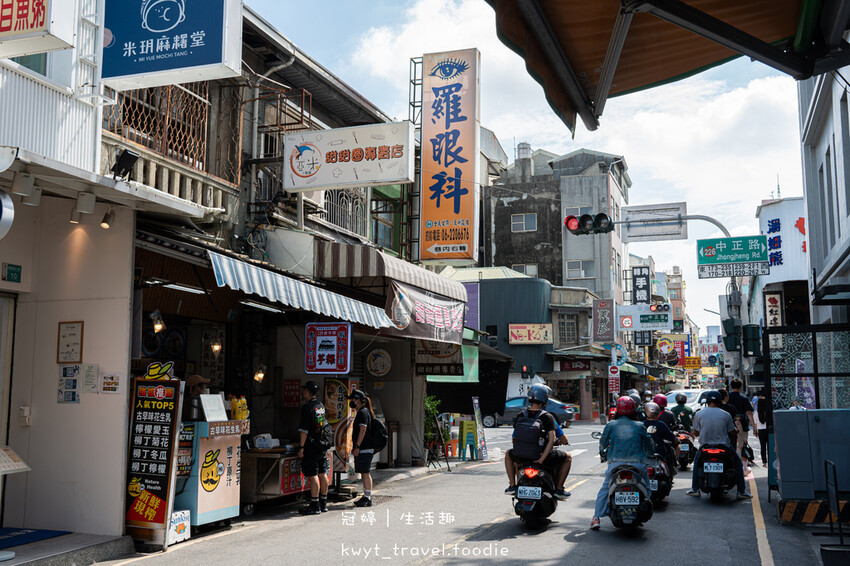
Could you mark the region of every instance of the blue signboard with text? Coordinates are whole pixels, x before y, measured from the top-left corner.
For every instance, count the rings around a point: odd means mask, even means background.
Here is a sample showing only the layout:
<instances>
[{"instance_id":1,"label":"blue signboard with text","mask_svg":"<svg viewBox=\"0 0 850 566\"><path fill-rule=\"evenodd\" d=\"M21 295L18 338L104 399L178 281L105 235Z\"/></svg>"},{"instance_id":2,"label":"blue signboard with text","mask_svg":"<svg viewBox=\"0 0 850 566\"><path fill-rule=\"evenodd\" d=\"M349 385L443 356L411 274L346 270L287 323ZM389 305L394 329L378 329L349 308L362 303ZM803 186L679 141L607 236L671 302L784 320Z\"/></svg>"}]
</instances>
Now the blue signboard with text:
<instances>
[{"instance_id":1,"label":"blue signboard with text","mask_svg":"<svg viewBox=\"0 0 850 566\"><path fill-rule=\"evenodd\" d=\"M103 63L102 78L106 84L120 90L189 82L234 76L239 65L234 65L234 52L237 59L241 56L241 3L236 0L106 0Z\"/></svg>"}]
</instances>

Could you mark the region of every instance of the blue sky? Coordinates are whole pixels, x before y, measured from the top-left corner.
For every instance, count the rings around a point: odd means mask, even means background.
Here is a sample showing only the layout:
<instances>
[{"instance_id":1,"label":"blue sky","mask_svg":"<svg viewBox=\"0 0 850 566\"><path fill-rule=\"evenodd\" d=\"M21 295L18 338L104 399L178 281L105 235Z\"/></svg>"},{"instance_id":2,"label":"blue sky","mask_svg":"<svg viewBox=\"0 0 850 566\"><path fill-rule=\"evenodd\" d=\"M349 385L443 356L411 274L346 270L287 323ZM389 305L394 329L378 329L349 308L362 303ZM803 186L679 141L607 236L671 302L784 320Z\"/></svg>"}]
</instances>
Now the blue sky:
<instances>
[{"instance_id":1,"label":"blue sky","mask_svg":"<svg viewBox=\"0 0 850 566\"><path fill-rule=\"evenodd\" d=\"M494 131L509 157L514 156L513 144L528 140L534 149L544 149L561 154L583 147L625 156L633 183L629 203L634 205L687 200L690 213L717 217L735 236L759 233L755 211L762 199L770 198L779 174L783 196L803 195L795 81L744 57L677 83L609 100L598 131L588 132L579 123L574 140L546 103L540 86L529 77L520 58L496 39L494 12L484 0L324 1L309 3L286 0L246 0L251 6L301 49L392 117L407 119L409 59L426 53L476 47L481 51L482 125ZM702 310L717 310L717 295L724 291L726 280L697 280L695 239L721 234L709 224L690 223L688 241L632 244L630 253L653 256L661 270L680 264L687 282L688 313L701 326L720 324L717 317Z\"/></svg>"}]
</instances>

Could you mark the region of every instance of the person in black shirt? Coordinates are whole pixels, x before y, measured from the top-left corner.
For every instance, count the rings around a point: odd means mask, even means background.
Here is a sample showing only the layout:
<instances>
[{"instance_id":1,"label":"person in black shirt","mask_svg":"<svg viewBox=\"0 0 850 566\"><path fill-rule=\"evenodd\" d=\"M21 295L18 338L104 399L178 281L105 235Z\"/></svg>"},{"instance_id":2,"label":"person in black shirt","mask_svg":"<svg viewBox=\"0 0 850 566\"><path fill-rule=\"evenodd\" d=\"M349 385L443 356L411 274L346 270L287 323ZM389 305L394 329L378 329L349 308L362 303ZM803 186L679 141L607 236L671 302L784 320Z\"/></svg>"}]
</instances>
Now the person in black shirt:
<instances>
[{"instance_id":1,"label":"person in black shirt","mask_svg":"<svg viewBox=\"0 0 850 566\"><path fill-rule=\"evenodd\" d=\"M302 407L299 426L300 440L300 447L297 455L301 460L301 470L304 476L308 478L311 500L310 505L298 510L302 514L309 515L327 512L328 476L330 466L327 456L327 450L321 450L313 442L318 432L326 422L326 410L324 406L316 397L320 387L315 381L309 381L302 385L301 394L305 403Z\"/></svg>"},{"instance_id":2,"label":"person in black shirt","mask_svg":"<svg viewBox=\"0 0 850 566\"><path fill-rule=\"evenodd\" d=\"M745 469L748 464L748 460L742 456L742 448L747 442L750 428L755 431L756 429L753 413L753 407L750 401L746 396L742 394L743 382L740 378L733 378L730 383L732 391L729 395L729 404L734 406L739 416L739 421L736 426L738 427L737 450L739 454L742 458Z\"/></svg>"},{"instance_id":3,"label":"person in black shirt","mask_svg":"<svg viewBox=\"0 0 850 566\"><path fill-rule=\"evenodd\" d=\"M371 494L373 484L371 474L371 464L374 453L371 438L371 427L372 421L375 417L370 400L363 391L354 389L348 397L350 401L349 406L357 413L354 420L352 434L354 447L352 452L355 462L355 472L361 474L364 490L363 497L353 504L358 507L372 507Z\"/></svg>"}]
</instances>

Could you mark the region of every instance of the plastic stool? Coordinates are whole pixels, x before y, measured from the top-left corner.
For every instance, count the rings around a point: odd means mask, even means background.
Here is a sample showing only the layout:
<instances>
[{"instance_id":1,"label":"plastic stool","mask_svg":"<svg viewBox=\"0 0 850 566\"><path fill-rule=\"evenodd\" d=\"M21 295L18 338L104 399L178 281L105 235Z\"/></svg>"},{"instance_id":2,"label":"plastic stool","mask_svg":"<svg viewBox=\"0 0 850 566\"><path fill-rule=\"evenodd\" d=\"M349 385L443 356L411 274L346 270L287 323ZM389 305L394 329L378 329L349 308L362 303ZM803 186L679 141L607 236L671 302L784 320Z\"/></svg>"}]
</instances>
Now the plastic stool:
<instances>
[{"instance_id":1,"label":"plastic stool","mask_svg":"<svg viewBox=\"0 0 850 566\"><path fill-rule=\"evenodd\" d=\"M470 448L470 460L478 460L478 452L474 433L468 432L466 435L463 447L461 453L461 460L465 461L466 459L467 446Z\"/></svg>"},{"instance_id":2,"label":"plastic stool","mask_svg":"<svg viewBox=\"0 0 850 566\"><path fill-rule=\"evenodd\" d=\"M448 457L455 457L458 451L458 439L451 439L444 444L445 454Z\"/></svg>"}]
</instances>

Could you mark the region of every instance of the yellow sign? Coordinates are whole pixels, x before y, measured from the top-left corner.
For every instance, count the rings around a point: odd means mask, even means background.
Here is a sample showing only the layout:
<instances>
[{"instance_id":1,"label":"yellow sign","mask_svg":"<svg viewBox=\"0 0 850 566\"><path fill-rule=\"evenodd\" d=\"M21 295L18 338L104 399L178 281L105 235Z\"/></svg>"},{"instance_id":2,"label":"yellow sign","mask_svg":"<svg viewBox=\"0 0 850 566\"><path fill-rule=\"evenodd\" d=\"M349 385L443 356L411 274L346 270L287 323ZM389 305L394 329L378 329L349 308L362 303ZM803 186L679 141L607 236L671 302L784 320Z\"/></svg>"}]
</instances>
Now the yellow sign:
<instances>
[{"instance_id":1,"label":"yellow sign","mask_svg":"<svg viewBox=\"0 0 850 566\"><path fill-rule=\"evenodd\" d=\"M553 324L509 324L509 344L553 344Z\"/></svg>"},{"instance_id":2,"label":"yellow sign","mask_svg":"<svg viewBox=\"0 0 850 566\"><path fill-rule=\"evenodd\" d=\"M701 375L706 376L713 375L711 376L718 375L719 375L719 369L718 367L714 367L708 366L710 367L702 367L701 370Z\"/></svg>"},{"instance_id":3,"label":"yellow sign","mask_svg":"<svg viewBox=\"0 0 850 566\"><path fill-rule=\"evenodd\" d=\"M421 240L421 260L464 265L477 263L478 253L478 221L480 184L478 163L479 149L479 72L480 54L476 48L458 51L429 54L423 56L422 135L420 220Z\"/></svg>"},{"instance_id":4,"label":"yellow sign","mask_svg":"<svg viewBox=\"0 0 850 566\"><path fill-rule=\"evenodd\" d=\"M657 350L664 355L668 355L669 353L673 351L674 345L670 339L666 338L662 338L657 341L656 346Z\"/></svg>"},{"instance_id":5,"label":"yellow sign","mask_svg":"<svg viewBox=\"0 0 850 566\"><path fill-rule=\"evenodd\" d=\"M695 369L700 370L702 363L700 356L695 357L685 357L683 365L684 369Z\"/></svg>"}]
</instances>

